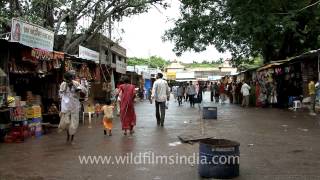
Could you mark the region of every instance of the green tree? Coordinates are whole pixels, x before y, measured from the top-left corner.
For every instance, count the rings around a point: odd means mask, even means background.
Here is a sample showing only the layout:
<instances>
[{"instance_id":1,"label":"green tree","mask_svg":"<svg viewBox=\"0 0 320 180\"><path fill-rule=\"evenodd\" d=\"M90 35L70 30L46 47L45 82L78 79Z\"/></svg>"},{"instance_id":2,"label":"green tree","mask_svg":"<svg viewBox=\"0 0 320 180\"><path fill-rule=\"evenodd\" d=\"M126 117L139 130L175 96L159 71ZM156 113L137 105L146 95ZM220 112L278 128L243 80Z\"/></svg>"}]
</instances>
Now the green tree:
<instances>
[{"instance_id":1,"label":"green tree","mask_svg":"<svg viewBox=\"0 0 320 180\"><path fill-rule=\"evenodd\" d=\"M167 8L167 4L162 0L85 0L0 0L0 33L6 33L10 29L11 17L18 17L39 25L54 31L55 35L61 34L65 36L62 49L59 49L72 54L76 52L79 44L89 41L91 39L108 25L108 21L119 21L124 17L142 13L148 11L149 8L154 5L160 5Z\"/></svg>"},{"instance_id":2,"label":"green tree","mask_svg":"<svg viewBox=\"0 0 320 180\"><path fill-rule=\"evenodd\" d=\"M315 0L268 0L270 1L254 0L247 1L239 0L181 0L181 5L180 9L182 16L175 21L175 27L166 31L164 36L164 40L174 41L175 46L174 50L178 55L185 51L192 50L199 52L205 50L208 45L213 45L221 52L230 51L233 57L232 61L234 65L238 65L245 61L250 61L250 57L255 57L262 55L265 62L282 59L302 53L309 50L318 48L320 44L320 10L319 1Z\"/></svg>"},{"instance_id":3,"label":"green tree","mask_svg":"<svg viewBox=\"0 0 320 180\"><path fill-rule=\"evenodd\" d=\"M148 58L141 58L133 57L128 59L127 64L131 66L140 65L146 65L150 67L151 68L155 68L164 69L169 63L168 61L160 57L154 56L152 56Z\"/></svg>"}]
</instances>

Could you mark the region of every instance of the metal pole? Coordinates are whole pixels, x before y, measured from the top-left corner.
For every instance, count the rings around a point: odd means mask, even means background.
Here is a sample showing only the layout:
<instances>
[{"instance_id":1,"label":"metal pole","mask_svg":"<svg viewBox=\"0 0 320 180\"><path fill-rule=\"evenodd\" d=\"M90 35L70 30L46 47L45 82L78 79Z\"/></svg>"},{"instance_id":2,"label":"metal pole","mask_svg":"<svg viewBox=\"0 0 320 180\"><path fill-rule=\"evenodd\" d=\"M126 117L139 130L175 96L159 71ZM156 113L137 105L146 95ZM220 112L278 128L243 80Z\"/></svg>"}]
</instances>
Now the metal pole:
<instances>
[{"instance_id":1,"label":"metal pole","mask_svg":"<svg viewBox=\"0 0 320 180\"><path fill-rule=\"evenodd\" d=\"M320 79L320 52L318 50L318 82Z\"/></svg>"}]
</instances>

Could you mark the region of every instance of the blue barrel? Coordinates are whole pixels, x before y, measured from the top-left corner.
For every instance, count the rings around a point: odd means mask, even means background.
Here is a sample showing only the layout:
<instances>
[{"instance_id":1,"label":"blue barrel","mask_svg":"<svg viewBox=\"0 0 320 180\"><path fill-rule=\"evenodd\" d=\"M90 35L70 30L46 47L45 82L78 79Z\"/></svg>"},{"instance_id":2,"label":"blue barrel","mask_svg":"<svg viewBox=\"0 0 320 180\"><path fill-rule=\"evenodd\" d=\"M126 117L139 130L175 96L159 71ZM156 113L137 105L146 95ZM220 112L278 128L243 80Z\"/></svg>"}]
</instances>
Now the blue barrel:
<instances>
[{"instance_id":1,"label":"blue barrel","mask_svg":"<svg viewBox=\"0 0 320 180\"><path fill-rule=\"evenodd\" d=\"M213 106L204 106L203 109L203 113L202 111L203 115L203 119L217 119L217 107Z\"/></svg>"},{"instance_id":2,"label":"blue barrel","mask_svg":"<svg viewBox=\"0 0 320 180\"><path fill-rule=\"evenodd\" d=\"M200 141L199 152L199 160L198 171L200 176L206 178L228 179L233 178L239 176L240 154L239 148L240 144L237 142L224 139L205 139Z\"/></svg>"}]
</instances>

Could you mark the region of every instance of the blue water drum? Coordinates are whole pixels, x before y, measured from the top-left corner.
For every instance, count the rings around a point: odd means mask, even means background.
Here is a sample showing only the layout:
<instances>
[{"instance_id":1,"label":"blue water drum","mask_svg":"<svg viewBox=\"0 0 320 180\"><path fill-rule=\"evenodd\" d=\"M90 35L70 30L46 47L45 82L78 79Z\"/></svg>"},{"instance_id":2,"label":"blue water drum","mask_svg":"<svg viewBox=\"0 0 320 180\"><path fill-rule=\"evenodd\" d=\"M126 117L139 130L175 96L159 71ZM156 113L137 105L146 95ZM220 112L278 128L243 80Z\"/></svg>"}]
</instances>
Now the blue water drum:
<instances>
[{"instance_id":1,"label":"blue water drum","mask_svg":"<svg viewBox=\"0 0 320 180\"><path fill-rule=\"evenodd\" d=\"M213 139L205 139L200 141L199 150L199 160L198 171L200 176L206 178L228 179L233 178L239 176L240 154L240 149L239 151L240 144L234 141L223 139Z\"/></svg>"}]
</instances>

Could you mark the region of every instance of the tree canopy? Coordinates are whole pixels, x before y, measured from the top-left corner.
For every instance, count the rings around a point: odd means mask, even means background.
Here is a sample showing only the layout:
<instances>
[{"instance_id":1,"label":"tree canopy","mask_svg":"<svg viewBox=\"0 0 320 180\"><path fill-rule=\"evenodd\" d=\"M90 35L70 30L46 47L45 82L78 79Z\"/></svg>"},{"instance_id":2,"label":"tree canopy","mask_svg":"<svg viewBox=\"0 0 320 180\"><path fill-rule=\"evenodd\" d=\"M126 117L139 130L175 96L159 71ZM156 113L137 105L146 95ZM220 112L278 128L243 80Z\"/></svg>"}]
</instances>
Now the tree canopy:
<instances>
[{"instance_id":1,"label":"tree canopy","mask_svg":"<svg viewBox=\"0 0 320 180\"><path fill-rule=\"evenodd\" d=\"M168 5L162 1L164 0L87 0L0 0L0 34L3 33L10 32L11 17L18 17L25 20L39 25L54 31L55 35L61 34L65 36L62 50L69 53L74 53L77 49L79 44L90 40L94 35L98 33L107 26L109 20L118 21L125 17L145 12L153 5L160 5L165 7Z\"/></svg>"},{"instance_id":2,"label":"tree canopy","mask_svg":"<svg viewBox=\"0 0 320 180\"><path fill-rule=\"evenodd\" d=\"M128 59L127 63L129 66L142 65L147 65L151 68L155 68L164 69L169 63L168 61L160 57L154 56L152 56L148 58L141 58L133 57Z\"/></svg>"},{"instance_id":3,"label":"tree canopy","mask_svg":"<svg viewBox=\"0 0 320 180\"><path fill-rule=\"evenodd\" d=\"M205 50L208 45L213 45L221 52L230 51L233 57L232 61L234 65L238 65L245 61L252 61L252 57L262 56L265 62L272 60L279 60L302 53L309 50L318 48L320 44L320 1L314 0L251 0L247 1L239 0L181 0L181 17L175 21L175 27L167 30L164 36L164 40L174 41L175 46L174 50L178 55L185 51L192 50L199 52Z\"/></svg>"}]
</instances>

